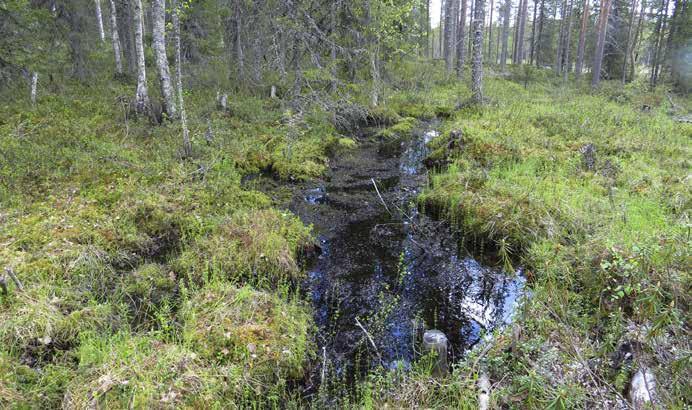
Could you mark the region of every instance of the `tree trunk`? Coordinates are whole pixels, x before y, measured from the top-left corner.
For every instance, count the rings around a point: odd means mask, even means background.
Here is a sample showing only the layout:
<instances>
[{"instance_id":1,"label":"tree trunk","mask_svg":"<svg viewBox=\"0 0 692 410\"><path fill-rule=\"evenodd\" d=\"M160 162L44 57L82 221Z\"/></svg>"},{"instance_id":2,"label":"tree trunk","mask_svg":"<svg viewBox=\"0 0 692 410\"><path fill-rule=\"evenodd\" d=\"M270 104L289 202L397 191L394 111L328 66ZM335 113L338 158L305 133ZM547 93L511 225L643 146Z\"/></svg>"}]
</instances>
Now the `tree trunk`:
<instances>
[{"instance_id":1,"label":"tree trunk","mask_svg":"<svg viewBox=\"0 0 692 410\"><path fill-rule=\"evenodd\" d=\"M178 103L180 115L183 138L183 156L188 159L192 154L192 150L187 121L186 110L185 110L182 84L181 53L181 44L180 23L179 19L180 9L178 5L178 0L173 0L173 4L172 22L175 40L175 54L176 80L178 99Z\"/></svg>"},{"instance_id":2,"label":"tree trunk","mask_svg":"<svg viewBox=\"0 0 692 410\"><path fill-rule=\"evenodd\" d=\"M536 41L536 45L535 62L537 67L541 66L540 65L540 54L542 43L542 37L544 24L545 12L545 0L541 0L540 7L539 17L538 32ZM590 1L586 0L584 1Z\"/></svg>"},{"instance_id":3,"label":"tree trunk","mask_svg":"<svg viewBox=\"0 0 692 410\"><path fill-rule=\"evenodd\" d=\"M528 0L523 0L522 3L520 23L519 29L518 40L518 63L522 65L524 58L524 42L526 22L528 2Z\"/></svg>"},{"instance_id":4,"label":"tree trunk","mask_svg":"<svg viewBox=\"0 0 692 410\"><path fill-rule=\"evenodd\" d=\"M554 68L555 74L559 76L562 71L562 67L564 47L566 24L567 0L563 0L561 10L561 16L559 34L557 46L556 51L556 58Z\"/></svg>"},{"instance_id":5,"label":"tree trunk","mask_svg":"<svg viewBox=\"0 0 692 410\"><path fill-rule=\"evenodd\" d=\"M658 21L656 27L654 51L655 49L654 57L652 63L652 68L650 82L651 87L653 88L657 85L663 52L663 41L665 34L665 30L667 19L669 3L669 0L663 0L661 9L659 15Z\"/></svg>"},{"instance_id":6,"label":"tree trunk","mask_svg":"<svg viewBox=\"0 0 692 410\"><path fill-rule=\"evenodd\" d=\"M569 7L567 11L568 12L566 33L565 34L564 46L563 69L563 80L567 81L570 69L570 57L571 41L573 6L574 6L573 1L575 0L570 0Z\"/></svg>"},{"instance_id":7,"label":"tree trunk","mask_svg":"<svg viewBox=\"0 0 692 410\"><path fill-rule=\"evenodd\" d=\"M607 29L608 16L612 0L601 0L601 9L599 14L598 29L598 35L596 47L594 54L593 69L592 67L593 75L591 84L594 89L599 86L601 75L601 69Z\"/></svg>"},{"instance_id":8,"label":"tree trunk","mask_svg":"<svg viewBox=\"0 0 692 410\"><path fill-rule=\"evenodd\" d=\"M33 71L31 79L31 91L30 96L31 104L34 105L36 104L37 90L38 77L38 73Z\"/></svg>"},{"instance_id":9,"label":"tree trunk","mask_svg":"<svg viewBox=\"0 0 692 410\"><path fill-rule=\"evenodd\" d=\"M508 49L509 29L511 10L512 0L506 0L503 11L503 20L502 43L502 49L500 59L500 71L503 72L505 71L508 54Z\"/></svg>"},{"instance_id":10,"label":"tree trunk","mask_svg":"<svg viewBox=\"0 0 692 410\"><path fill-rule=\"evenodd\" d=\"M177 114L176 109L175 100L166 51L165 38L165 0L152 0L152 46L154 50L161 92L163 99L163 109L169 119L176 118Z\"/></svg>"},{"instance_id":11,"label":"tree trunk","mask_svg":"<svg viewBox=\"0 0 692 410\"><path fill-rule=\"evenodd\" d=\"M431 40L430 36L431 32L430 13L430 0L426 0L426 4L425 15L426 19L425 22L426 38L425 53L426 57L433 59L433 57L430 44Z\"/></svg>"},{"instance_id":12,"label":"tree trunk","mask_svg":"<svg viewBox=\"0 0 692 410\"><path fill-rule=\"evenodd\" d=\"M514 33L513 38L512 53L512 64L518 64L517 61L518 59L517 54L518 48L518 44L517 40L519 36L519 27L520 23L521 13L522 4L524 0L519 0L517 11L515 18Z\"/></svg>"},{"instance_id":13,"label":"tree trunk","mask_svg":"<svg viewBox=\"0 0 692 410\"><path fill-rule=\"evenodd\" d=\"M334 0L331 4L330 13L330 43L331 75L331 79L330 84L331 92L335 92L337 88L337 56L336 43L337 39L336 32L336 22L337 10L339 1Z\"/></svg>"},{"instance_id":14,"label":"tree trunk","mask_svg":"<svg viewBox=\"0 0 692 410\"><path fill-rule=\"evenodd\" d=\"M458 40L456 46L457 60L456 65L458 78L461 78L463 74L463 67L465 63L466 53L466 24L467 4L468 0L460 0L461 4L460 16L458 24Z\"/></svg>"},{"instance_id":15,"label":"tree trunk","mask_svg":"<svg viewBox=\"0 0 692 410\"><path fill-rule=\"evenodd\" d=\"M236 38L235 45L236 51L237 73L237 82L239 85L243 83L244 79L244 54L243 45L241 40L242 26L242 15L241 2L237 0L235 8L236 16L235 14L236 24Z\"/></svg>"},{"instance_id":16,"label":"tree trunk","mask_svg":"<svg viewBox=\"0 0 692 410\"><path fill-rule=\"evenodd\" d=\"M483 101L482 85L483 81L483 35L484 13L484 0L475 0L473 20L474 33L473 38L473 51L472 74L472 86L473 100L480 105Z\"/></svg>"},{"instance_id":17,"label":"tree trunk","mask_svg":"<svg viewBox=\"0 0 692 410\"><path fill-rule=\"evenodd\" d=\"M576 64L575 70L576 78L579 79L582 73L584 56L585 48L585 41L586 33L588 29L589 11L589 6L590 0L584 0L582 14L581 25L580 30Z\"/></svg>"},{"instance_id":18,"label":"tree trunk","mask_svg":"<svg viewBox=\"0 0 692 410\"><path fill-rule=\"evenodd\" d=\"M445 7L444 42L444 51L443 53L445 61L446 70L448 74L452 72L454 57L453 49L454 43L454 9L456 1L454 0L446 0Z\"/></svg>"},{"instance_id":19,"label":"tree trunk","mask_svg":"<svg viewBox=\"0 0 692 410\"><path fill-rule=\"evenodd\" d=\"M627 68L628 58L630 53L631 43L632 31L634 24L634 20L636 12L637 0L631 0L632 2L629 22L628 27L627 35L623 57L622 76L621 80L624 85L627 79Z\"/></svg>"},{"instance_id":20,"label":"tree trunk","mask_svg":"<svg viewBox=\"0 0 692 410\"><path fill-rule=\"evenodd\" d=\"M488 55L487 60L490 61L488 62L493 61L492 54L492 36L493 18L494 4L494 0L490 0L490 13L489 17L488 34Z\"/></svg>"},{"instance_id":21,"label":"tree trunk","mask_svg":"<svg viewBox=\"0 0 692 410\"><path fill-rule=\"evenodd\" d=\"M630 57L630 66L629 70L631 79L634 79L635 71L635 64L637 59L635 56L635 50L637 50L643 26L645 7L646 2L643 0L641 2L639 17L632 46L630 49L631 54Z\"/></svg>"},{"instance_id":22,"label":"tree trunk","mask_svg":"<svg viewBox=\"0 0 692 410\"><path fill-rule=\"evenodd\" d=\"M444 32L447 28L444 26L445 14L444 15L445 7L445 0L440 0L440 19L438 28L439 52L440 52L439 57L443 59L444 51Z\"/></svg>"},{"instance_id":23,"label":"tree trunk","mask_svg":"<svg viewBox=\"0 0 692 410\"><path fill-rule=\"evenodd\" d=\"M119 35L118 27L117 22L117 12L114 0L109 0L110 8L111 36L112 34L112 44L114 52L116 73L118 76L123 74L122 58Z\"/></svg>"},{"instance_id":24,"label":"tree trunk","mask_svg":"<svg viewBox=\"0 0 692 410\"><path fill-rule=\"evenodd\" d=\"M133 9L134 19L133 21L135 30L135 44L137 59L137 72L138 76L137 81L137 85L135 99L135 109L138 114L143 114L148 113L149 101L146 73L145 56L143 38L143 17L142 0L134 0L134 11Z\"/></svg>"},{"instance_id":25,"label":"tree trunk","mask_svg":"<svg viewBox=\"0 0 692 410\"><path fill-rule=\"evenodd\" d=\"M101 42L105 42L105 35L103 22L102 15L100 0L95 0L96 15L98 28L99 30L99 34Z\"/></svg>"},{"instance_id":26,"label":"tree trunk","mask_svg":"<svg viewBox=\"0 0 692 410\"><path fill-rule=\"evenodd\" d=\"M132 0L120 0L121 7L119 8L122 16L117 17L120 23L122 28L119 32L121 40L121 45L123 45L123 50L128 66L128 73L134 73L137 66L137 60L135 43L134 38L134 31L132 27L132 23L134 20L131 2Z\"/></svg>"},{"instance_id":27,"label":"tree trunk","mask_svg":"<svg viewBox=\"0 0 692 410\"><path fill-rule=\"evenodd\" d=\"M534 6L532 22L532 27L530 41L530 52L529 65L532 65L534 61L534 55L536 43L535 42L536 16L537 14L538 4L537 0L534 0Z\"/></svg>"}]
</instances>

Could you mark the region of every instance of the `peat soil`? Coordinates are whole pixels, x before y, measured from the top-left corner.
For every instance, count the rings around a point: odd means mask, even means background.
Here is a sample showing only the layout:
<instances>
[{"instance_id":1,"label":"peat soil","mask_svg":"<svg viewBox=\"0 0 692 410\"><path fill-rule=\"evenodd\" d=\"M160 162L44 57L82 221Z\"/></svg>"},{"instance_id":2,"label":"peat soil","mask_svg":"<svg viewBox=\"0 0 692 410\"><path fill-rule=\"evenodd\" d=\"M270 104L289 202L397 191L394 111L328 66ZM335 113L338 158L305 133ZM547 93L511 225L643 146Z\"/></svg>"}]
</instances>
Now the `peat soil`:
<instances>
[{"instance_id":1,"label":"peat soil","mask_svg":"<svg viewBox=\"0 0 692 410\"><path fill-rule=\"evenodd\" d=\"M394 140L377 138L373 132L359 136L359 148L340 152L331 158L329 169L324 178L303 183L279 182L267 176L246 177L245 186L266 192L278 203L297 215L307 224L312 224L318 240L316 254L307 263L308 276L302 287L312 302L317 330L318 358L309 385L314 387L328 379L351 381L376 366L408 368L419 354L422 332L427 329L438 329L445 333L449 341L450 361L458 360L488 332L509 322L525 283L520 271L509 273L482 264L459 249L459 238L446 222L436 220L418 211L415 198L427 184L427 171L422 163L428 153L425 144L438 135L435 122L424 123L407 138Z\"/></svg>"}]
</instances>

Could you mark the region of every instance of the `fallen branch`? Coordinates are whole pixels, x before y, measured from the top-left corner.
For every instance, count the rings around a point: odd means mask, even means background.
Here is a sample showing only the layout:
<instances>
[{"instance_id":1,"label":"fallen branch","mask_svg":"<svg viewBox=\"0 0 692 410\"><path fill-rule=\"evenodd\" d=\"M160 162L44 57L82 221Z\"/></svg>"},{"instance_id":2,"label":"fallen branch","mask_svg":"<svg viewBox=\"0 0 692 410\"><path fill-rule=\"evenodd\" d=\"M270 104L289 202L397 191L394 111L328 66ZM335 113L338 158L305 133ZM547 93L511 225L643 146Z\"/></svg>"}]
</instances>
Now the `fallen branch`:
<instances>
[{"instance_id":1,"label":"fallen branch","mask_svg":"<svg viewBox=\"0 0 692 410\"><path fill-rule=\"evenodd\" d=\"M387 211L390 215L391 216L392 214L382 196L381 195L374 178L371 178L371 181L375 189L380 200Z\"/></svg>"},{"instance_id":2,"label":"fallen branch","mask_svg":"<svg viewBox=\"0 0 692 410\"><path fill-rule=\"evenodd\" d=\"M361 323L357 317L356 316L355 321L356 325L361 329L368 339L379 359L381 364L384 366L384 362L376 345L373 339L362 324Z\"/></svg>"},{"instance_id":3,"label":"fallen branch","mask_svg":"<svg viewBox=\"0 0 692 410\"><path fill-rule=\"evenodd\" d=\"M5 271L10 277L12 279L16 286L19 291L23 291L24 289L22 282L19 279L16 275L12 268L5 268Z\"/></svg>"}]
</instances>

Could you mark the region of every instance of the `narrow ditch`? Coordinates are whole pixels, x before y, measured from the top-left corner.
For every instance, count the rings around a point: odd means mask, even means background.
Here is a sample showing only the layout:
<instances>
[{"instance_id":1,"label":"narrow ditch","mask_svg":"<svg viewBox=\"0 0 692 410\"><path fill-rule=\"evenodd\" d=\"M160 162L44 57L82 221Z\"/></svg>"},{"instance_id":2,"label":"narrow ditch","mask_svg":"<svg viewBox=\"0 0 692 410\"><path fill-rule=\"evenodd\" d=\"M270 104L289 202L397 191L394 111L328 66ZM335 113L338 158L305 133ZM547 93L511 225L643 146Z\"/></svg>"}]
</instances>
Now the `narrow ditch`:
<instances>
[{"instance_id":1,"label":"narrow ditch","mask_svg":"<svg viewBox=\"0 0 692 410\"><path fill-rule=\"evenodd\" d=\"M508 274L482 264L459 250L459 239L445 222L435 220L417 211L416 198L427 182L427 172L422 162L427 155L426 143L437 135L438 121L424 123L408 138L395 142L379 139L372 133L361 136L358 149L340 152L331 159L330 168L323 179L290 186L291 194L286 206L307 224L312 224L318 237L320 252L308 266L308 276L304 285L313 305L317 333L318 357L309 385L314 389L326 381L349 384L376 366L409 368L419 353L418 341L424 329L438 329L445 333L449 341L451 362L457 360L481 340L483 334L508 322L525 282L520 272ZM256 178L247 185L265 191L286 189L285 185L268 178Z\"/></svg>"}]
</instances>

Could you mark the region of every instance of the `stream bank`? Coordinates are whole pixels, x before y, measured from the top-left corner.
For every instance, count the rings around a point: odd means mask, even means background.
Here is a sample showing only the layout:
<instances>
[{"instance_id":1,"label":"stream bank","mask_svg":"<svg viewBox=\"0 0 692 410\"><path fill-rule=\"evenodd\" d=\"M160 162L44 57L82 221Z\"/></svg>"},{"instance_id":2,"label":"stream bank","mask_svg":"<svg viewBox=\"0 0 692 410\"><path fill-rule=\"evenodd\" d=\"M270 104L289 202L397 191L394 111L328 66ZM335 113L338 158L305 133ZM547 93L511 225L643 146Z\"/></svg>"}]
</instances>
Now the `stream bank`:
<instances>
[{"instance_id":1,"label":"stream bank","mask_svg":"<svg viewBox=\"0 0 692 410\"><path fill-rule=\"evenodd\" d=\"M351 381L375 366L408 368L419 354L419 339L424 329L438 329L448 335L450 362L455 361L481 340L482 334L507 323L525 283L521 273L509 274L483 264L458 249L459 238L445 221L434 220L418 211L415 198L426 185L428 176L423 162L428 154L426 144L438 135L438 121L421 124L409 137L401 139L378 138L373 131L360 136L358 148L339 152L331 160L329 169L323 179L286 186L266 176L245 181L247 186L267 192L276 199L282 198L285 207L300 217L304 223L313 225L318 241L318 254L307 265L308 275L303 287L312 303L317 327L318 363L309 383L313 388L326 380Z\"/></svg>"}]
</instances>

